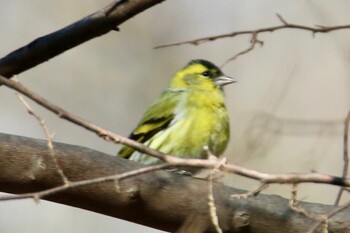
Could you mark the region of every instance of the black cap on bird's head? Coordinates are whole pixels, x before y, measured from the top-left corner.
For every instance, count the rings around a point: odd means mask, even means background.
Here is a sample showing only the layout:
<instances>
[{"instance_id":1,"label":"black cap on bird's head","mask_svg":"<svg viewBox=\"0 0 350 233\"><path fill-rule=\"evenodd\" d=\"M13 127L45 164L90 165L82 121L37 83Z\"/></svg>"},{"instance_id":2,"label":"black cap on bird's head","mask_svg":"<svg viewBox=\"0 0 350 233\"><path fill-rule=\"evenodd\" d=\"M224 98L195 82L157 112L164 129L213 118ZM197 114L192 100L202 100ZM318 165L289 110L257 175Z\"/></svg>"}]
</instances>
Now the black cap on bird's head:
<instances>
[{"instance_id":1,"label":"black cap on bird's head","mask_svg":"<svg viewBox=\"0 0 350 233\"><path fill-rule=\"evenodd\" d=\"M214 80L215 84L219 86L224 86L231 83L237 82L237 80L231 77L225 75L221 70L221 69L211 62L201 59L194 59L196 60L192 60L185 66L187 67L199 64L207 68L202 74L204 76L206 76Z\"/></svg>"},{"instance_id":2,"label":"black cap on bird's head","mask_svg":"<svg viewBox=\"0 0 350 233\"><path fill-rule=\"evenodd\" d=\"M217 70L221 72L220 67L219 69L216 65L209 61L201 59L193 59L195 60L191 60L188 64L187 66L189 65L196 64L200 64L208 68L208 69L212 69Z\"/></svg>"}]
</instances>

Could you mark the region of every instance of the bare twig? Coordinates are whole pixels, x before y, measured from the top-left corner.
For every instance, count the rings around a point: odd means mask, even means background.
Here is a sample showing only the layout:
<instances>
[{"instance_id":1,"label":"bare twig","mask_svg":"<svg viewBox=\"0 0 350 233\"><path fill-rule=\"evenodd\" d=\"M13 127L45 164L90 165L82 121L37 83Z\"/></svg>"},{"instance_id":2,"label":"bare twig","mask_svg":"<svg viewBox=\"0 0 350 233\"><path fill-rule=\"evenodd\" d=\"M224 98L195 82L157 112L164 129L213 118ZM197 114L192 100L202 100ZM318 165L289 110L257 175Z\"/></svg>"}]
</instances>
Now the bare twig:
<instances>
[{"instance_id":1,"label":"bare twig","mask_svg":"<svg viewBox=\"0 0 350 233\"><path fill-rule=\"evenodd\" d=\"M45 121L36 113L34 111L30 106L25 100L22 95L21 95L17 93L17 96L19 99L23 104L27 110L27 112L35 118L39 123L42 128L47 139L47 144L50 154L51 157L54 163L57 170L57 171L61 177L64 184L68 184L69 182L68 178L65 175L62 169L59 164L55 155L52 141L52 137L46 124L45 125Z\"/></svg>"},{"instance_id":2,"label":"bare twig","mask_svg":"<svg viewBox=\"0 0 350 233\"><path fill-rule=\"evenodd\" d=\"M234 194L230 196L234 199L247 199L247 198L256 196L261 192L269 187L269 185L265 183L261 182L257 188L245 193L239 194Z\"/></svg>"},{"instance_id":3,"label":"bare twig","mask_svg":"<svg viewBox=\"0 0 350 233\"><path fill-rule=\"evenodd\" d=\"M350 29L350 25L328 26L315 25L315 27L312 27L303 25L288 23L280 14L276 14L277 17L282 24L277 26L273 26L269 27L252 30L237 31L225 34L218 35L214 36L204 37L196 39L185 41L169 44L160 45L155 47L155 49L164 48L173 46L177 46L186 44L195 45L199 45L203 43L214 41L220 39L227 38L231 38L243 35L251 35L251 45L246 49L238 53L226 61L224 65L242 55L247 53L251 51L255 48L257 44L263 45L263 41L257 39L258 34L269 32L272 32L285 29L297 29L312 32L313 37L317 33L326 33L338 30Z\"/></svg>"},{"instance_id":4,"label":"bare twig","mask_svg":"<svg viewBox=\"0 0 350 233\"><path fill-rule=\"evenodd\" d=\"M207 155L207 159L210 161L216 162L216 166L215 166L211 169L210 173L207 178L209 180L211 176L215 177L213 176L218 173L221 169L223 165L227 163L227 158L225 157L220 158L220 159L211 152L208 146L204 146L204 148L203 148Z\"/></svg>"},{"instance_id":5,"label":"bare twig","mask_svg":"<svg viewBox=\"0 0 350 233\"><path fill-rule=\"evenodd\" d=\"M214 175L220 171L220 167L224 165L227 161L228 160L224 157L219 160L213 155L208 146L205 146L204 149L206 151L209 160L211 159L217 161L217 164L211 171L208 178L209 182L208 189L209 189L208 200L209 209L211 222L212 222L217 233L221 233L223 232L219 225L219 219L217 213L217 211L213 194L213 179Z\"/></svg>"},{"instance_id":6,"label":"bare twig","mask_svg":"<svg viewBox=\"0 0 350 233\"><path fill-rule=\"evenodd\" d=\"M216 210L215 202L213 194L213 176L214 170L210 173L209 178L209 182L208 186L209 192L208 197L208 201L210 216L211 221L214 226L214 227L217 232L217 233L221 233L223 232L219 225L219 221L217 213L217 208Z\"/></svg>"},{"instance_id":7,"label":"bare twig","mask_svg":"<svg viewBox=\"0 0 350 233\"><path fill-rule=\"evenodd\" d=\"M277 13L276 15L278 19L282 22L283 25L288 25L287 21L279 14Z\"/></svg>"},{"instance_id":8,"label":"bare twig","mask_svg":"<svg viewBox=\"0 0 350 233\"><path fill-rule=\"evenodd\" d=\"M329 232L328 228L329 226L329 219L338 213L342 211L350 206L350 202L344 204L344 205L334 209L328 213L315 216L312 214L307 212L305 209L298 205L297 200L296 202L297 196L297 186L293 184L292 194L292 198L291 196L289 207L295 211L317 222L311 228L308 232L308 233L312 233L316 231L318 227L322 224L322 233L327 233Z\"/></svg>"},{"instance_id":9,"label":"bare twig","mask_svg":"<svg viewBox=\"0 0 350 233\"><path fill-rule=\"evenodd\" d=\"M327 214L323 216L325 218L320 220L306 233L311 233L315 232L320 225L324 223L322 222L327 222L327 225L329 220L329 219L338 213L344 210L345 209L350 207L350 201L344 204L345 205L340 206Z\"/></svg>"},{"instance_id":10,"label":"bare twig","mask_svg":"<svg viewBox=\"0 0 350 233\"><path fill-rule=\"evenodd\" d=\"M282 25L263 28L253 30L249 30L239 31L219 35L215 36L204 37L192 40L185 41L169 44L160 45L155 47L155 49L163 48L167 47L176 46L187 44L196 45L200 45L200 44L225 38L236 37L242 35L248 35L264 33L269 32L273 32L278 30L287 29L296 29L308 31L312 32L313 34L320 33L327 33L333 31L345 29L350 29L350 25L328 26L322 26L318 25L315 27L311 27L303 25L294 24L288 23L283 19L281 15L276 14L278 18L282 23Z\"/></svg>"},{"instance_id":11,"label":"bare twig","mask_svg":"<svg viewBox=\"0 0 350 233\"><path fill-rule=\"evenodd\" d=\"M221 66L222 67L224 66L231 61L232 61L239 57L240 56L248 53L254 49L258 43L261 46L263 46L264 42L261 40L257 39L258 33L253 32L251 36L250 45L248 48L238 53L224 62Z\"/></svg>"},{"instance_id":12,"label":"bare twig","mask_svg":"<svg viewBox=\"0 0 350 233\"><path fill-rule=\"evenodd\" d=\"M292 188L291 197L289 203L289 207L296 212L302 214L307 217L314 220L318 220L318 218L317 218L310 213L308 213L305 209L298 205L297 196L297 184L292 184Z\"/></svg>"},{"instance_id":13,"label":"bare twig","mask_svg":"<svg viewBox=\"0 0 350 233\"><path fill-rule=\"evenodd\" d=\"M152 165L123 173L109 176L101 177L93 179L73 182L66 183L60 186L59 186L41 191L32 193L22 194L14 196L12 195L8 195L0 197L0 201L7 200L13 200L33 198L34 200L38 200L46 196L77 187L84 186L103 182L110 181L119 181L126 178L138 175L143 174L162 169L167 168L171 166L171 164L167 163Z\"/></svg>"},{"instance_id":14,"label":"bare twig","mask_svg":"<svg viewBox=\"0 0 350 233\"><path fill-rule=\"evenodd\" d=\"M342 177L345 178L347 177L348 173L349 160L348 151L349 150L348 139L349 128L350 120L350 109L344 121L344 125L343 142L343 161L344 161ZM345 188L341 187L336 198L335 205L338 205L340 201L344 189Z\"/></svg>"}]
</instances>

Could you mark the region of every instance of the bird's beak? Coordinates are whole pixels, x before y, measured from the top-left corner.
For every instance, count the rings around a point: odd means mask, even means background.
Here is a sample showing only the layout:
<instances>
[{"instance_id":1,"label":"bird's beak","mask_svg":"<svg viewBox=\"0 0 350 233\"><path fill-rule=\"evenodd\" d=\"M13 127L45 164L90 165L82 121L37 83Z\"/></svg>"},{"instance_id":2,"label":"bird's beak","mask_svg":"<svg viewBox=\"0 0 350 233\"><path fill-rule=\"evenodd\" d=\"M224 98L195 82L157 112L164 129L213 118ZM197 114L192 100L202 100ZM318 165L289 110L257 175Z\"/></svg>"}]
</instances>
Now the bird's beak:
<instances>
[{"instance_id":1,"label":"bird's beak","mask_svg":"<svg viewBox=\"0 0 350 233\"><path fill-rule=\"evenodd\" d=\"M221 86L225 86L225 85L237 82L237 80L231 77L224 75L217 77L215 80L216 85Z\"/></svg>"}]
</instances>

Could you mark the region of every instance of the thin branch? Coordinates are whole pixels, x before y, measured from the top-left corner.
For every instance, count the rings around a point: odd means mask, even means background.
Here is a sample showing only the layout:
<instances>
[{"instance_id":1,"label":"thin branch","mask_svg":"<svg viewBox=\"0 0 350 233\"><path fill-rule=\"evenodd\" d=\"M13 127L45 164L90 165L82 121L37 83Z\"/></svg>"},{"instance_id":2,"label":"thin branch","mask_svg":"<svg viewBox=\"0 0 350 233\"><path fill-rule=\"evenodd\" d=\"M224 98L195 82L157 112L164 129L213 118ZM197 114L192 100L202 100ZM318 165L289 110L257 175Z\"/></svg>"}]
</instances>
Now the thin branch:
<instances>
[{"instance_id":1,"label":"thin branch","mask_svg":"<svg viewBox=\"0 0 350 233\"><path fill-rule=\"evenodd\" d=\"M209 177L209 181L208 188L209 189L208 200L209 209L210 217L212 223L217 233L221 233L223 232L219 225L219 219L217 213L217 209L215 205L215 202L213 194L213 176L215 172L213 172L214 170L210 173Z\"/></svg>"},{"instance_id":2,"label":"thin branch","mask_svg":"<svg viewBox=\"0 0 350 233\"><path fill-rule=\"evenodd\" d=\"M298 185L294 184L292 186L291 198L288 206L294 211L303 215L308 218L318 222L317 227L322 224L322 233L328 233L328 229L329 223L327 215L320 215L316 216L311 213L310 214L307 210L300 206L297 200L297 186Z\"/></svg>"},{"instance_id":3,"label":"thin branch","mask_svg":"<svg viewBox=\"0 0 350 233\"><path fill-rule=\"evenodd\" d=\"M21 93L62 118L67 120L88 130L97 134L97 135L105 140L129 146L141 152L150 155L174 166L181 166L205 168L213 169L219 164L214 160L192 159L186 159L165 154L130 139L111 132L86 120L74 115L51 103L42 97L32 92L20 84L0 76L0 83L1 83ZM229 172L259 181L266 184L275 183L285 184L286 183L290 184L307 183L305 182L319 183L350 187L350 179L346 178L340 177L317 173L313 173L297 174L293 173L281 174L271 174L259 172L251 169L246 168L230 163L220 165L219 169L223 171Z\"/></svg>"},{"instance_id":4,"label":"thin branch","mask_svg":"<svg viewBox=\"0 0 350 233\"><path fill-rule=\"evenodd\" d=\"M86 180L66 183L62 185L52 188L37 192L21 194L15 196L9 195L0 196L0 201L11 200L26 199L33 198L34 200L38 200L46 196L58 193L62 191L66 191L66 190L83 186L104 182L109 181L119 181L126 178L136 176L142 174L148 173L154 171L167 168L172 165L168 163L164 163L162 164L152 165L119 174L101 177L93 179Z\"/></svg>"},{"instance_id":5,"label":"thin branch","mask_svg":"<svg viewBox=\"0 0 350 233\"><path fill-rule=\"evenodd\" d=\"M269 187L269 185L265 183L261 182L263 183L260 183L258 187L245 193L239 194L234 194L230 196L234 199L245 199L256 196L263 191Z\"/></svg>"},{"instance_id":6,"label":"thin branch","mask_svg":"<svg viewBox=\"0 0 350 233\"><path fill-rule=\"evenodd\" d=\"M328 233L329 231L329 222L330 218L344 210L350 206L350 202L344 204L344 205L334 209L328 213L315 216L307 211L299 205L298 206L297 197L297 185L294 184L292 187L292 193L291 198L289 202L289 207L296 212L301 214L317 222L307 233L312 233L316 231L318 227L322 224L322 233Z\"/></svg>"},{"instance_id":7,"label":"thin branch","mask_svg":"<svg viewBox=\"0 0 350 233\"><path fill-rule=\"evenodd\" d=\"M191 40L185 41L169 44L160 45L155 47L155 49L164 48L173 46L177 46L186 44L195 45L199 45L203 43L214 41L219 39L236 37L242 35L251 35L269 32L272 32L285 29L297 29L312 32L313 35L317 33L326 33L338 30L346 29L350 29L350 25L327 26L316 25L316 27L311 27L303 25L289 23L285 20L284 20L280 14L276 14L278 18L282 23L282 25L263 28L252 30L237 31L225 34L200 38Z\"/></svg>"},{"instance_id":8,"label":"thin branch","mask_svg":"<svg viewBox=\"0 0 350 233\"><path fill-rule=\"evenodd\" d=\"M188 44L197 46L203 43L211 42L220 39L237 37L243 35L251 35L250 44L248 48L243 50L227 60L221 66L225 65L229 62L234 60L240 56L246 54L255 49L256 45L258 44L262 46L264 43L263 41L258 39L258 35L262 33L271 32L271 33L275 31L286 29L297 29L312 32L313 37L317 33L326 33L338 30L350 29L350 25L327 26L315 25L315 27L311 27L303 25L295 24L288 23L280 14L276 14L277 17L282 24L282 25L263 28L252 30L237 31L225 34L218 35L214 36L204 37L196 39L185 41L169 44L159 45L154 48L157 49Z\"/></svg>"},{"instance_id":9,"label":"thin branch","mask_svg":"<svg viewBox=\"0 0 350 233\"><path fill-rule=\"evenodd\" d=\"M100 137L107 141L110 141L116 143L120 143L132 147L141 152L149 154L164 161L168 159L165 154L157 151L146 146L142 144L127 138L116 134L111 132L84 119L74 115L70 113L58 106L50 102L44 98L33 92L19 83L9 80L4 77L0 75L0 84L4 84L10 88L19 92L26 96L37 103L55 114L59 117L84 128L96 134Z\"/></svg>"},{"instance_id":10,"label":"thin branch","mask_svg":"<svg viewBox=\"0 0 350 233\"><path fill-rule=\"evenodd\" d=\"M350 121L350 109L344 121L344 125L343 142L343 161L344 161L342 177L345 178L347 177L348 173L349 159L348 152L349 148L348 141L348 137ZM345 188L341 187L336 198L335 205L338 205L340 201L344 189Z\"/></svg>"},{"instance_id":11,"label":"thin branch","mask_svg":"<svg viewBox=\"0 0 350 233\"><path fill-rule=\"evenodd\" d=\"M219 220L217 212L217 209L215 205L215 200L213 194L213 179L214 175L220 171L220 167L224 165L227 161L228 160L224 157L220 159L218 159L213 155L208 146L205 146L204 149L206 151L208 158L208 160L215 160L217 161L217 165L211 170L209 175L208 178L209 183L208 186L208 202L210 217L210 219L217 233L221 233L223 232L219 224Z\"/></svg>"},{"instance_id":12,"label":"thin branch","mask_svg":"<svg viewBox=\"0 0 350 233\"><path fill-rule=\"evenodd\" d=\"M264 46L264 42L261 40L257 39L258 33L252 33L250 42L251 44L248 48L238 53L224 62L221 66L222 67L229 63L230 62L234 60L240 56L248 53L254 49L255 49L256 45Z\"/></svg>"},{"instance_id":13,"label":"thin branch","mask_svg":"<svg viewBox=\"0 0 350 233\"><path fill-rule=\"evenodd\" d=\"M298 213L302 214L307 217L311 219L315 219L315 217L311 215L311 214L307 212L300 206L298 206L297 195L297 185L295 184L292 185L291 197L289 201L289 208L290 208L294 211Z\"/></svg>"},{"instance_id":14,"label":"thin branch","mask_svg":"<svg viewBox=\"0 0 350 233\"><path fill-rule=\"evenodd\" d=\"M277 13L276 15L278 19L282 22L283 25L288 25L287 21L279 14Z\"/></svg>"},{"instance_id":15,"label":"thin branch","mask_svg":"<svg viewBox=\"0 0 350 233\"><path fill-rule=\"evenodd\" d=\"M30 106L25 100L22 95L21 95L17 93L16 95L23 104L27 110L27 112L35 118L39 123L42 128L47 139L47 144L50 154L51 157L54 163L57 170L57 171L61 177L64 184L68 184L69 182L68 178L65 175L56 158L54 150L52 141L52 137L46 124L45 125L45 121L36 113L34 111Z\"/></svg>"},{"instance_id":16,"label":"thin branch","mask_svg":"<svg viewBox=\"0 0 350 233\"><path fill-rule=\"evenodd\" d=\"M328 224L329 219L338 213L339 213L347 208L349 208L350 206L350 201L346 203L345 204L334 209L327 214L323 216L325 218L323 219L322 219L311 228L307 233L314 233L320 225L324 223L325 221Z\"/></svg>"}]
</instances>

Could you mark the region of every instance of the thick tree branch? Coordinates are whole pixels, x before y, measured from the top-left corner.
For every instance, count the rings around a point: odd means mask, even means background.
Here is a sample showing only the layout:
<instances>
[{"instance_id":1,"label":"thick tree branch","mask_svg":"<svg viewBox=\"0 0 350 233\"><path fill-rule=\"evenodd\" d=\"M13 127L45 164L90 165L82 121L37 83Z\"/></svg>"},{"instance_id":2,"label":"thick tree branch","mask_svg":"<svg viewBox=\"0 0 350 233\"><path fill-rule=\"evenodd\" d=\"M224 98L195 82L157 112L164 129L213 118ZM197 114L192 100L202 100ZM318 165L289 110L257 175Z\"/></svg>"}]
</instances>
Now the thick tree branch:
<instances>
[{"instance_id":1,"label":"thick tree branch","mask_svg":"<svg viewBox=\"0 0 350 233\"><path fill-rule=\"evenodd\" d=\"M106 7L64 28L35 40L27 45L12 52L6 56L0 59L0 75L8 78L27 70L56 56L66 51L91 39L102 35L114 30L118 30L117 26L121 24L135 15L165 0L118 0L113 2Z\"/></svg>"},{"instance_id":2,"label":"thick tree branch","mask_svg":"<svg viewBox=\"0 0 350 233\"><path fill-rule=\"evenodd\" d=\"M158 171L122 180L117 183L111 181L97 183L67 190L44 197L44 199L77 207L172 232L177 230L188 217L193 217L194 213L201 224L206 224L206 232L215 232L210 219L208 204L208 181L179 175L162 171ZM280 232L282 228L285 233L306 232L316 222L288 208L288 200L274 195L261 195L244 199L231 198L232 194L238 194L246 192L217 183L213 183L213 195L221 229L225 232L249 232L253 233ZM10 135L0 134L0 191L18 194L43 190L62 185L62 180L51 157L45 141ZM54 143L55 152L59 163L69 180L73 182L123 173L141 167L141 165L125 160L113 157L90 149L59 143ZM350 232L350 209L348 208L329 219L329 232L339 232ZM319 204L302 202L301 206L310 213L317 215L329 213L338 207Z\"/></svg>"}]
</instances>

